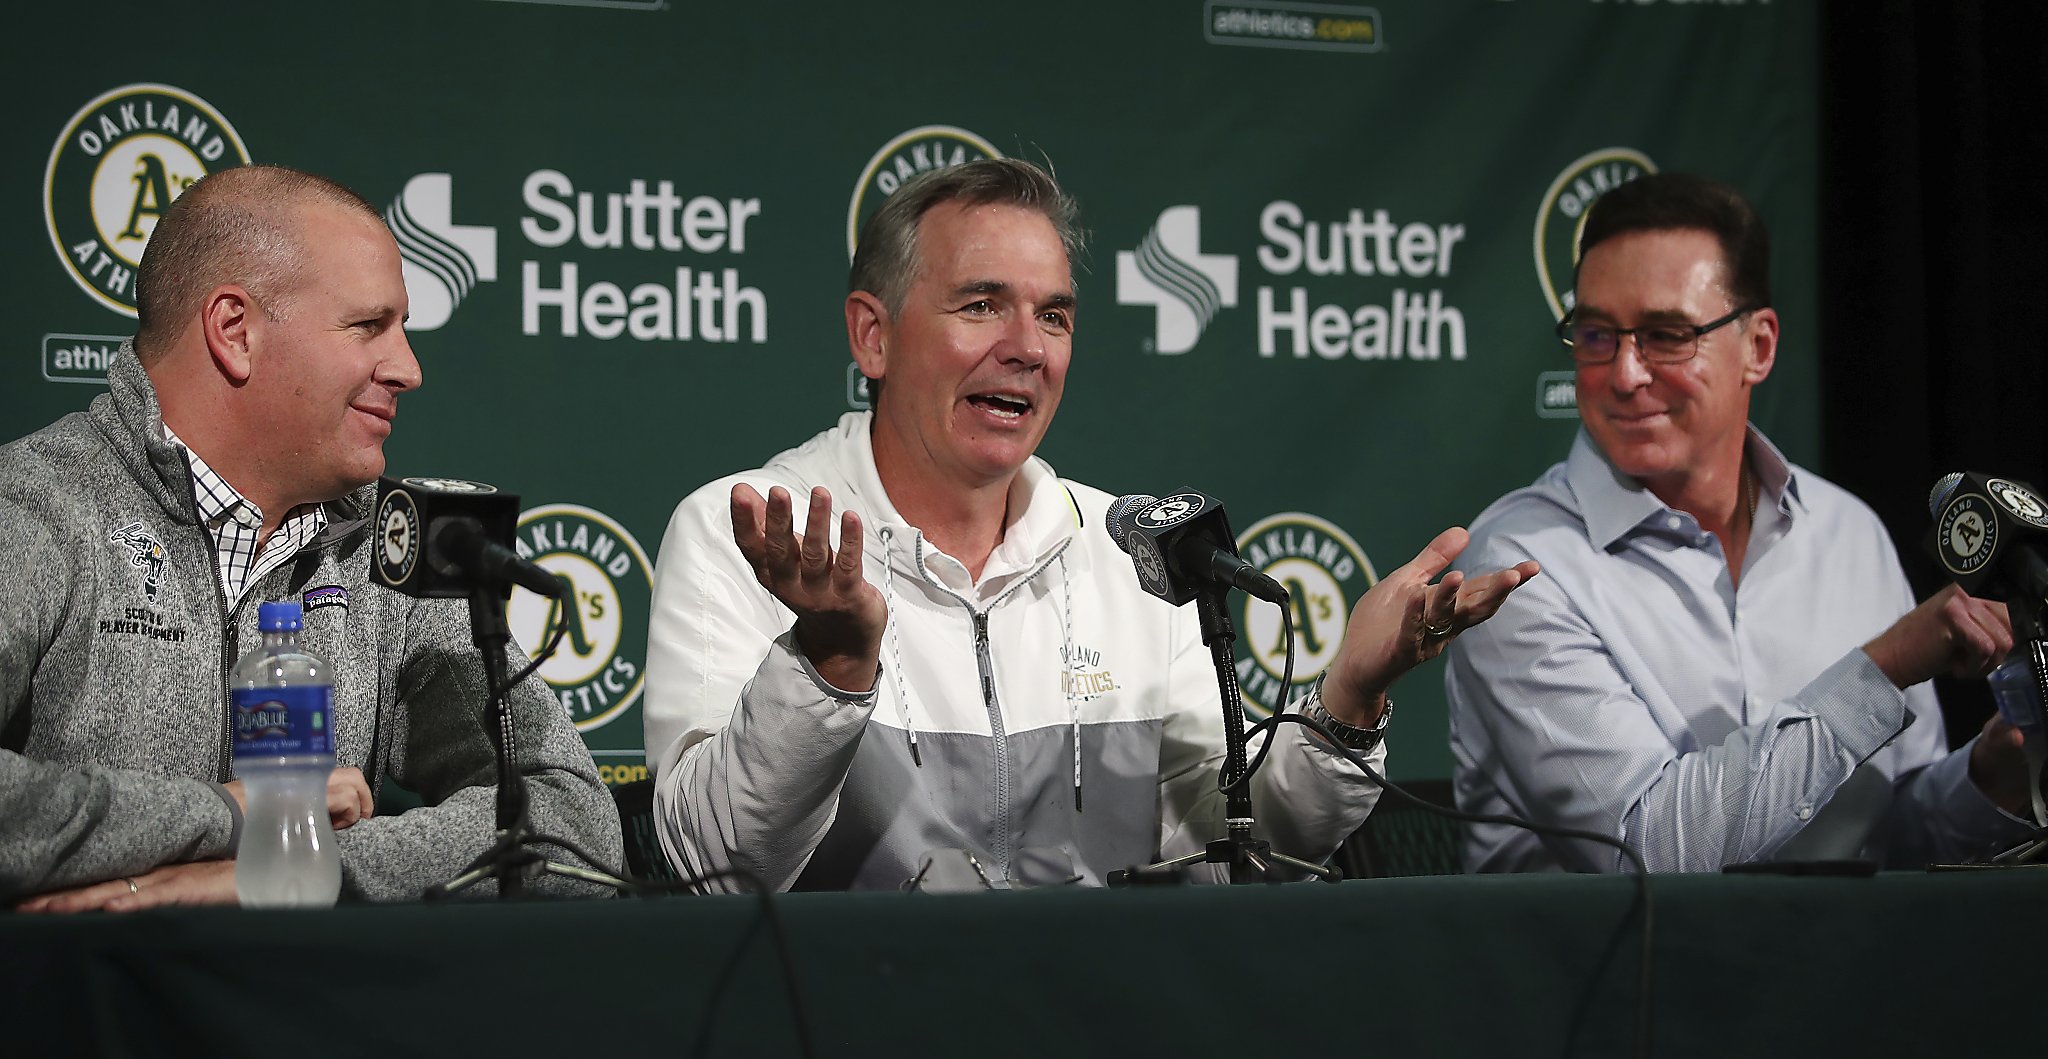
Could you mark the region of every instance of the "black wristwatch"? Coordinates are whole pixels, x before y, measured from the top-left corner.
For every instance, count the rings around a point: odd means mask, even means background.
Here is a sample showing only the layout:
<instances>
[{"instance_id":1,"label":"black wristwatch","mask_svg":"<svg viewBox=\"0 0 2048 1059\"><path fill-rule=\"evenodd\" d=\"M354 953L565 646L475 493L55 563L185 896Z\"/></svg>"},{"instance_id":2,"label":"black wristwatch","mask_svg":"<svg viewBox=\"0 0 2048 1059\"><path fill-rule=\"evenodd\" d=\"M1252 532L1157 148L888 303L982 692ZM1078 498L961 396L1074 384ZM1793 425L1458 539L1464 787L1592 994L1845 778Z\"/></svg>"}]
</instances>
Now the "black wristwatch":
<instances>
[{"instance_id":1,"label":"black wristwatch","mask_svg":"<svg viewBox=\"0 0 2048 1059\"><path fill-rule=\"evenodd\" d=\"M1363 728L1347 724L1334 718L1322 704L1323 684L1328 675L1327 670L1317 680L1310 693L1304 699L1301 706L1302 715L1327 729L1331 737L1347 748L1362 752L1369 752L1379 745L1389 724L1394 706L1391 696L1386 697L1384 707L1376 725L1370 728Z\"/></svg>"}]
</instances>

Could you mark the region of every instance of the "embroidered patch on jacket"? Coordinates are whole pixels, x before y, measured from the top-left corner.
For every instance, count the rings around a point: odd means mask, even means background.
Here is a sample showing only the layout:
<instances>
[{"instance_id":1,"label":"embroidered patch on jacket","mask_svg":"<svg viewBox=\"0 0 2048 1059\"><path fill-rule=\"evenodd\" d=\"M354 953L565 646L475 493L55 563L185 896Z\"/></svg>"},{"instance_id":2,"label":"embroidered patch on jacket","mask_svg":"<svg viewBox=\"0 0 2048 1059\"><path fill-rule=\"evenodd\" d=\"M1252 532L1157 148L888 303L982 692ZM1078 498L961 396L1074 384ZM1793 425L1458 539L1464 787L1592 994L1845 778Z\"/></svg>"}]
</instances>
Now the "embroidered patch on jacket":
<instances>
[{"instance_id":1,"label":"embroidered patch on jacket","mask_svg":"<svg viewBox=\"0 0 2048 1059\"><path fill-rule=\"evenodd\" d=\"M116 529L108 538L110 542L124 545L130 550L129 563L132 567L145 570L142 588L145 598L153 603L157 599L167 561L167 553L159 541L147 532L139 520Z\"/></svg>"},{"instance_id":2,"label":"embroidered patch on jacket","mask_svg":"<svg viewBox=\"0 0 2048 1059\"><path fill-rule=\"evenodd\" d=\"M314 610L324 607L340 607L345 611L348 607L348 594L346 588L338 585L331 585L307 589L302 594L301 601L302 611L309 614Z\"/></svg>"}]
</instances>

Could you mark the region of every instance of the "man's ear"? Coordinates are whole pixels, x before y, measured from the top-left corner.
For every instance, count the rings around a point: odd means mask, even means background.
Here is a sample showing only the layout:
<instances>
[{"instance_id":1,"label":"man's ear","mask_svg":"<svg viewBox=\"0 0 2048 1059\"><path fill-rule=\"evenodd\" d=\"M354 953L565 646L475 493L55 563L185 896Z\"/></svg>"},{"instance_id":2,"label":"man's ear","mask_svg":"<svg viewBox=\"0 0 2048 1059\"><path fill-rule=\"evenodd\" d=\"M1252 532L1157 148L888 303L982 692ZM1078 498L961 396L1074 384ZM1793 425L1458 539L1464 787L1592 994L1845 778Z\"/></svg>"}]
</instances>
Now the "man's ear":
<instances>
[{"instance_id":1,"label":"man's ear","mask_svg":"<svg viewBox=\"0 0 2048 1059\"><path fill-rule=\"evenodd\" d=\"M1780 323L1774 309L1767 307L1753 312L1744 336L1746 340L1743 379L1746 384L1753 387L1766 379L1774 366L1780 331Z\"/></svg>"},{"instance_id":2,"label":"man's ear","mask_svg":"<svg viewBox=\"0 0 2048 1059\"><path fill-rule=\"evenodd\" d=\"M201 307L201 328L203 337L213 362L224 376L236 384L246 383L252 373L254 336L253 332L259 325L252 319L261 311L245 288L230 284L215 288L206 295Z\"/></svg>"},{"instance_id":3,"label":"man's ear","mask_svg":"<svg viewBox=\"0 0 2048 1059\"><path fill-rule=\"evenodd\" d=\"M886 307L877 297L867 291L856 291L848 294L844 308L849 344L854 361L864 375L877 380L885 378L890 331L892 322Z\"/></svg>"}]
</instances>

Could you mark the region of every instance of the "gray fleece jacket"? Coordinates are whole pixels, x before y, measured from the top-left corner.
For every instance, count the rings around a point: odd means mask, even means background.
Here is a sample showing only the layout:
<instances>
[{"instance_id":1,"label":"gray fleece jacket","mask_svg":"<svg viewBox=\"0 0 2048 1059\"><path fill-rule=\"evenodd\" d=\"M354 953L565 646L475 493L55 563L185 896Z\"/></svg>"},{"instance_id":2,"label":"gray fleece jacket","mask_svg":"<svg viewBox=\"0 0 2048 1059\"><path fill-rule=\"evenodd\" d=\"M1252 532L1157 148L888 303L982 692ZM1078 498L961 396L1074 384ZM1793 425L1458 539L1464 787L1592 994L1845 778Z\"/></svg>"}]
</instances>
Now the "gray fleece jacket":
<instances>
[{"instance_id":1,"label":"gray fleece jacket","mask_svg":"<svg viewBox=\"0 0 2048 1059\"><path fill-rule=\"evenodd\" d=\"M254 615L262 600L299 601L306 608L302 644L328 661L336 677L333 730L337 764L359 767L381 797L387 778L424 797L425 806L361 821L337 833L345 896L405 900L456 874L493 835L495 764L483 713L483 680L462 600L413 600L369 581L368 488L329 504L330 525L309 547L253 584L231 612L221 591L211 538L199 521L184 452L161 438L159 407L149 377L125 348L109 371L110 393L41 431L0 448L0 737L0 900L144 872L169 863L233 856L237 818L218 785L234 778L226 700L227 670L260 639ZM537 678L515 688L512 699L535 831L570 839L615 866L620 860L621 834L615 807L576 731ZM537 888L558 893L597 893L590 885L550 875ZM565 852L544 847L552 859L574 862Z\"/></svg>"}]
</instances>

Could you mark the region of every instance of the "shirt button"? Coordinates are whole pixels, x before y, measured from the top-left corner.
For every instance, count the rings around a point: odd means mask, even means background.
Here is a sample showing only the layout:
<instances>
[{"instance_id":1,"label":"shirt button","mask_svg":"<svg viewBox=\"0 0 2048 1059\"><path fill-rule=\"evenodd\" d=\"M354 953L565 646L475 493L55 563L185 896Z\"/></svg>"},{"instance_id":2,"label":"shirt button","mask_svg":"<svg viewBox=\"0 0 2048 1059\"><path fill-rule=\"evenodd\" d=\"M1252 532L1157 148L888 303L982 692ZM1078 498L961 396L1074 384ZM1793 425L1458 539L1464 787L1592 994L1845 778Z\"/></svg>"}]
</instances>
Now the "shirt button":
<instances>
[{"instance_id":1,"label":"shirt button","mask_svg":"<svg viewBox=\"0 0 2048 1059\"><path fill-rule=\"evenodd\" d=\"M1796 809L1795 816L1802 821L1809 820L1813 812L1811 805L1802 805Z\"/></svg>"},{"instance_id":2,"label":"shirt button","mask_svg":"<svg viewBox=\"0 0 2048 1059\"><path fill-rule=\"evenodd\" d=\"M1666 524L1668 529L1674 530L1678 530L1682 523L1681 518L1674 514L1667 517Z\"/></svg>"}]
</instances>

